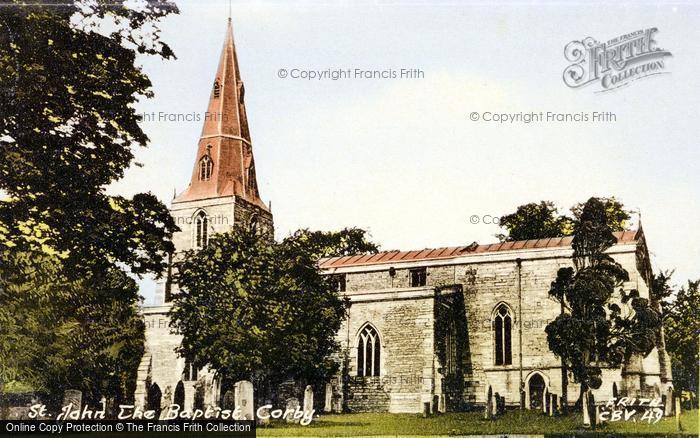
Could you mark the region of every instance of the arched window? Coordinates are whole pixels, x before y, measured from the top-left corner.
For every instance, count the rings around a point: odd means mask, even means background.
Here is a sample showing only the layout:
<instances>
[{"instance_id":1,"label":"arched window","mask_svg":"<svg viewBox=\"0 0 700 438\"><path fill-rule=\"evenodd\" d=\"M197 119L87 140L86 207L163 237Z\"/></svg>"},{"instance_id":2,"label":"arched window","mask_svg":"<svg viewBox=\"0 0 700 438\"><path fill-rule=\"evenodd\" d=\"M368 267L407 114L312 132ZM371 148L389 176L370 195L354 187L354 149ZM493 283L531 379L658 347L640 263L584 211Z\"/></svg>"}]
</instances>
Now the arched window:
<instances>
[{"instance_id":1,"label":"arched window","mask_svg":"<svg viewBox=\"0 0 700 438\"><path fill-rule=\"evenodd\" d=\"M194 222L194 247L200 249L205 247L208 241L208 219L204 211L200 211L196 216Z\"/></svg>"},{"instance_id":2,"label":"arched window","mask_svg":"<svg viewBox=\"0 0 700 438\"><path fill-rule=\"evenodd\" d=\"M494 313L494 319L493 323L494 331L495 357L495 365L508 365L512 364L511 333L512 329L512 317L509 307L505 304L500 304Z\"/></svg>"},{"instance_id":3,"label":"arched window","mask_svg":"<svg viewBox=\"0 0 700 438\"><path fill-rule=\"evenodd\" d=\"M367 324L361 331L358 338L357 373L358 376L380 376L380 363L381 347L378 333L373 326Z\"/></svg>"},{"instance_id":4,"label":"arched window","mask_svg":"<svg viewBox=\"0 0 700 438\"><path fill-rule=\"evenodd\" d=\"M207 181L211 178L213 167L213 162L209 155L205 155L200 159L199 166L199 179L203 181Z\"/></svg>"}]
</instances>

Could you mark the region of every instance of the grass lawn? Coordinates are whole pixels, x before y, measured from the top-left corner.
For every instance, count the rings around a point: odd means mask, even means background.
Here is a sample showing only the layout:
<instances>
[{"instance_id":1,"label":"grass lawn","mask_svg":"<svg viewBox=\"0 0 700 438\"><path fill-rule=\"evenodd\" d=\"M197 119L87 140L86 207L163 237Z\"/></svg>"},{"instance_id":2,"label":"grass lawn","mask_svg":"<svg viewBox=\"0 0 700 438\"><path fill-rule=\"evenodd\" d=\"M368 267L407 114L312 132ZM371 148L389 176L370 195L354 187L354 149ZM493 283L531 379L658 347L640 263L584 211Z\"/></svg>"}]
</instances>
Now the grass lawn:
<instances>
[{"instance_id":1,"label":"grass lawn","mask_svg":"<svg viewBox=\"0 0 700 438\"><path fill-rule=\"evenodd\" d=\"M395 414L365 413L322 416L307 426L302 426L277 422L265 427L258 427L257 436L355 436L378 435L402 436L411 435L453 435L476 434L571 434L591 432L579 426L583 423L579 415L560 417L547 417L537 412L513 410L497 420L483 420L483 413L453 413L427 418L412 414ZM662 435L677 434L674 416L662 420L656 424L621 422L609 423L594 431L601 434L627 435L634 434L645 434ZM682 433L698 436L698 409L682 413L681 417Z\"/></svg>"}]
</instances>

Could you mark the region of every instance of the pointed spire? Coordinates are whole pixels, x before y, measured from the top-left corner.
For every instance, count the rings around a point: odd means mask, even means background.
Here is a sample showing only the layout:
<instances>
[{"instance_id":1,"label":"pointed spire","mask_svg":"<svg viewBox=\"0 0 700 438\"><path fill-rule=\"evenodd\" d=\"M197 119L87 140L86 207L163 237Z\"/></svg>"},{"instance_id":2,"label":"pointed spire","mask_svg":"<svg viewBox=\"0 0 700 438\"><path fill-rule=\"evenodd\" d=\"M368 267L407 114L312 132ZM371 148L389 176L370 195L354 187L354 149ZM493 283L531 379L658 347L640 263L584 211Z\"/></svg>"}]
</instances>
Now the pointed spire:
<instances>
[{"instance_id":1,"label":"pointed spire","mask_svg":"<svg viewBox=\"0 0 700 438\"><path fill-rule=\"evenodd\" d=\"M225 38L205 115L190 185L174 202L181 202L202 199L235 195L267 210L267 206L260 198L257 185L251 139L244 101L244 87L240 75L237 55L234 42L232 23L229 16Z\"/></svg>"}]
</instances>

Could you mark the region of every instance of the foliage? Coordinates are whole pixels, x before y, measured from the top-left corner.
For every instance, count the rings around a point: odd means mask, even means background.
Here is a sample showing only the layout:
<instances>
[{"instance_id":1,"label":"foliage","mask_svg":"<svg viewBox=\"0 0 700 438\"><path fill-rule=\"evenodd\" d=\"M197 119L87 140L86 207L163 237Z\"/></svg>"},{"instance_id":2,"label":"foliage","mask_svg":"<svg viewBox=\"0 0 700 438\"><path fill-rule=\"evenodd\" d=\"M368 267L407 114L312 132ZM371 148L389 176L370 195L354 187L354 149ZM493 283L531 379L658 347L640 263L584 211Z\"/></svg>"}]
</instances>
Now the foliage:
<instances>
[{"instance_id":1,"label":"foliage","mask_svg":"<svg viewBox=\"0 0 700 438\"><path fill-rule=\"evenodd\" d=\"M552 201L541 201L537 203L530 203L519 206L514 213L502 216L499 221L499 225L507 230L507 234L498 234L497 237L502 241L530 240L548 238L569 236L573 234L578 224L580 223L584 205L580 203L575 205L570 210L572 216L561 215ZM626 231L630 216L621 203L613 197L608 198L596 198L603 204L606 221L612 231Z\"/></svg>"},{"instance_id":2,"label":"foliage","mask_svg":"<svg viewBox=\"0 0 700 438\"><path fill-rule=\"evenodd\" d=\"M136 308L140 300L136 283L121 270L112 269L102 274L78 280L69 280L59 259L39 253L14 253L5 251L0 266L0 369L3 381L27 384L58 402L65 389L81 389L87 401L97 402L101 396L114 397L118 401L127 401L135 388L135 376L143 350L144 323Z\"/></svg>"},{"instance_id":3,"label":"foliage","mask_svg":"<svg viewBox=\"0 0 700 438\"><path fill-rule=\"evenodd\" d=\"M0 7L0 191L4 198L0 200L0 392L5 381L21 382L60 398L63 389L70 387L84 390L87 401L100 395L122 399L133 390L133 376L142 352L144 326L136 308L138 301L136 284L125 272L162 274L173 246L169 239L177 229L166 207L151 194L137 194L130 199L106 194L106 186L122 177L134 159L134 149L149 142L141 128L134 104L141 98L152 96L150 80L135 63L137 54L155 55L166 59L174 57L171 49L159 39L158 20L177 10L168 0L130 2L122 0L21 2L14 0Z\"/></svg>"},{"instance_id":4,"label":"foliage","mask_svg":"<svg viewBox=\"0 0 700 438\"><path fill-rule=\"evenodd\" d=\"M134 158L133 148L149 141L138 125L139 118L134 107L139 97L151 97L150 81L135 63L136 53L147 53L169 58L173 56L171 49L159 40L156 22L176 9L170 2L152 0L136 6L125 1L71 2L48 1L30 5L17 1L0 9L0 91L3 103L0 107L0 187L10 198L0 202L0 244L62 255L75 265L89 271L91 267L82 266L86 260L105 266L121 262L139 273L164 271L167 253L173 249L169 241L175 226L163 205L152 195L138 195L132 199L108 197L104 187L121 177Z\"/></svg>"},{"instance_id":5,"label":"foliage","mask_svg":"<svg viewBox=\"0 0 700 438\"><path fill-rule=\"evenodd\" d=\"M325 257L334 257L365 254L375 254L379 251L379 247L368 239L367 232L359 228L354 227L350 228L346 228L336 232L312 231L305 229L298 230L289 237L288 241L295 241L300 245L304 245L313 257L319 259Z\"/></svg>"},{"instance_id":6,"label":"foliage","mask_svg":"<svg viewBox=\"0 0 700 438\"><path fill-rule=\"evenodd\" d=\"M499 221L499 225L508 231L508 235L500 234L498 236L501 241L512 241L536 239L548 237L557 237L567 235L571 225L569 218L559 215L557 209L553 203L549 201L541 201L538 203L529 203L518 207L515 212L501 217Z\"/></svg>"},{"instance_id":7,"label":"foliage","mask_svg":"<svg viewBox=\"0 0 700 438\"><path fill-rule=\"evenodd\" d=\"M698 365L700 361L698 339L700 335L700 319L699 315L700 303L699 280L688 282L686 286L676 290L670 283L673 271L662 271L654 276L654 284L653 291L656 298L660 302L663 309L663 320L666 350L671 356L672 370L674 385L677 390L686 390L698 393Z\"/></svg>"},{"instance_id":8,"label":"foliage","mask_svg":"<svg viewBox=\"0 0 700 438\"><path fill-rule=\"evenodd\" d=\"M348 248L322 249L309 235L318 236L314 233L298 232L278 244L243 227L235 227L232 231L212 237L207 247L199 251L188 251L176 265L176 281L183 292L175 297L170 322L184 337L179 353L192 360L197 367L209 365L227 382L248 379L259 385L275 385L290 377L320 381L336 371L338 366L332 358L338 347L335 337L346 311L346 305L320 273L317 263L318 252L330 253ZM364 241L364 232L358 232L360 242L346 243L349 249ZM339 241L338 237L325 235L331 243Z\"/></svg>"},{"instance_id":9,"label":"foliage","mask_svg":"<svg viewBox=\"0 0 700 438\"><path fill-rule=\"evenodd\" d=\"M572 244L574 251L574 267L560 268L548 294L563 306L565 311L546 327L547 339L551 351L563 360L576 382L581 383L582 391L599 388L601 384L601 366L618 367L634 354L647 355L655 346L656 335L660 322L659 316L649 305L649 300L642 298L636 290L625 292L622 288L623 282L628 280L628 273L604 251L616 243L612 227L608 220L605 203L596 198L590 198L582 208L576 226Z\"/></svg>"}]
</instances>

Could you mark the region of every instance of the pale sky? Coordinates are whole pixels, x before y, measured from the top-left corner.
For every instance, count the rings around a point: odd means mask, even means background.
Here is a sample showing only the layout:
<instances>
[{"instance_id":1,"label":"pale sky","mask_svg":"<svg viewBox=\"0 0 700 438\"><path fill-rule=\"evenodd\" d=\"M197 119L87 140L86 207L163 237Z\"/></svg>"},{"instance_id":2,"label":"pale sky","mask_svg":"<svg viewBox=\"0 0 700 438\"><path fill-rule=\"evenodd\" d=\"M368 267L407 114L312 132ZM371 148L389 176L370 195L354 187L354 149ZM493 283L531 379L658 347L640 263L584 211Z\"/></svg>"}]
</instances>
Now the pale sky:
<instances>
[{"instance_id":1,"label":"pale sky","mask_svg":"<svg viewBox=\"0 0 700 438\"><path fill-rule=\"evenodd\" d=\"M485 215L498 217L529 201L552 200L564 210L592 196L615 196L631 209L640 209L654 268L676 268L676 283L700 277L700 204L699 146L700 6L688 3L630 2L618 6L585 2L522 2L505 5L447 2L257 2L233 2L232 16L262 199L272 202L277 239L301 227L330 231L353 225L367 229L383 249L413 249L495 242L499 226L482 222ZM162 24L162 37L177 54L178 60L139 59L153 83L155 97L138 105L139 112L204 113L226 28L228 1L177 1L182 14L168 17ZM667 74L641 79L613 92L597 93L590 87L572 89L563 84L562 73L570 63L563 57L565 44L591 36L601 42L651 26L657 28L656 44L673 55L665 60ZM152 140L148 148L137 150L137 159L144 167L133 167L109 191L126 195L150 190L169 206L174 187L180 193L188 184L202 122L143 122L143 128ZM551 122L502 124L470 120L470 113L541 112L565 113L613 112L617 121L604 123ZM329 69L376 70L416 68L425 72L422 79L371 79L309 80L278 77L279 69L325 70ZM155 284L147 280L140 282L148 304L152 297ZM471 224L471 215L479 216L479 224Z\"/></svg>"}]
</instances>

